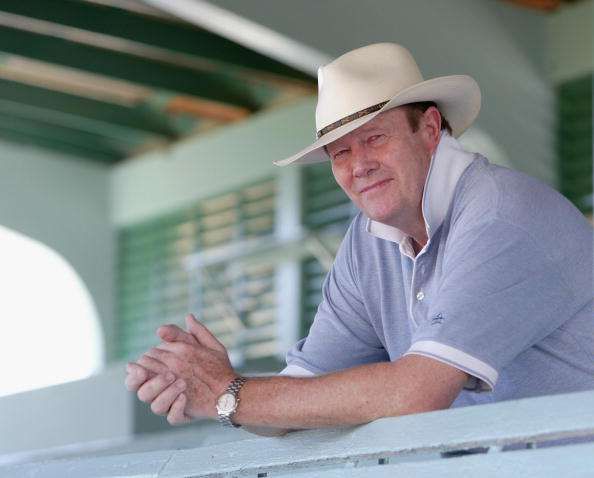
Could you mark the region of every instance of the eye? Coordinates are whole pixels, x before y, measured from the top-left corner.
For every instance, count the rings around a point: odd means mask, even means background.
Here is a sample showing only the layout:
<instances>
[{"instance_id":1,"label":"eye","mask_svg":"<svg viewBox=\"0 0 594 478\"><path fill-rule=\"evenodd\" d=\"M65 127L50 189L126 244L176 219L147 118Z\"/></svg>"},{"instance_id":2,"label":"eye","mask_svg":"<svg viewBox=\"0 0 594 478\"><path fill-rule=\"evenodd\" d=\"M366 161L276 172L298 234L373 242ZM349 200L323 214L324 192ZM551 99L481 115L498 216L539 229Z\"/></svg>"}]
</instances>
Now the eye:
<instances>
[{"instance_id":1,"label":"eye","mask_svg":"<svg viewBox=\"0 0 594 478\"><path fill-rule=\"evenodd\" d=\"M342 149L333 153L332 156L333 159L339 159L340 157L344 157L348 152L350 150L346 149Z\"/></svg>"},{"instance_id":2,"label":"eye","mask_svg":"<svg viewBox=\"0 0 594 478\"><path fill-rule=\"evenodd\" d=\"M385 135L381 134L376 134L378 135L373 135L368 138L368 143L373 144L378 144L382 143L385 138Z\"/></svg>"}]
</instances>

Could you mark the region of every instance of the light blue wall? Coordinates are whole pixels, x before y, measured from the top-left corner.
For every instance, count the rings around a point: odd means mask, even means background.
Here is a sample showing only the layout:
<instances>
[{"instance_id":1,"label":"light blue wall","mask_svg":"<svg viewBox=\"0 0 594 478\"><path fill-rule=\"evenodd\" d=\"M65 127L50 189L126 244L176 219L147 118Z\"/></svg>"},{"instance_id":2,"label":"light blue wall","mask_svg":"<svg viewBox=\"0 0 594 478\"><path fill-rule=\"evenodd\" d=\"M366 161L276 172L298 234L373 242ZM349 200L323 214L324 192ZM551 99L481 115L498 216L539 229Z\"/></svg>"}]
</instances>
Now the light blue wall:
<instances>
[{"instance_id":1,"label":"light blue wall","mask_svg":"<svg viewBox=\"0 0 594 478\"><path fill-rule=\"evenodd\" d=\"M11 143L0 143L0 224L39 241L58 252L73 266L90 292L100 316L106 338L107 356L110 357L113 332L113 303L114 281L113 267L115 256L113 229L109 215L108 187L109 169L104 166L23 146L18 146Z\"/></svg>"},{"instance_id":2,"label":"light blue wall","mask_svg":"<svg viewBox=\"0 0 594 478\"><path fill-rule=\"evenodd\" d=\"M548 38L547 47L550 59L550 74L555 83L561 83L565 81L585 76L593 71L594 65L594 0L583 0L574 4L569 4L548 17L547 22Z\"/></svg>"},{"instance_id":3,"label":"light blue wall","mask_svg":"<svg viewBox=\"0 0 594 478\"><path fill-rule=\"evenodd\" d=\"M122 163L114 168L111 181L112 217L116 225L128 224L187 205L199 199L219 193L265 177L278 174L280 169L271 162L290 155L316 138L313 118L315 105L313 99L307 98L292 105L261 113L241 123L218 129L194 139L189 139L164 150Z\"/></svg>"},{"instance_id":4,"label":"light blue wall","mask_svg":"<svg viewBox=\"0 0 594 478\"><path fill-rule=\"evenodd\" d=\"M133 413L137 401L135 396L127 391L123 385L125 374L123 364L108 368L102 373L86 379L7 396L0 398L0 420L2 424L0 436L0 467L10 456L5 455L17 454L29 450L45 450L51 454L51 448L56 455L83 452L86 443L92 442L98 449L102 440L115 446L126 441L126 438L133 434L134 426ZM27 461L27 456L13 455L12 459L19 461ZM78 443L73 449L60 448Z\"/></svg>"}]
</instances>

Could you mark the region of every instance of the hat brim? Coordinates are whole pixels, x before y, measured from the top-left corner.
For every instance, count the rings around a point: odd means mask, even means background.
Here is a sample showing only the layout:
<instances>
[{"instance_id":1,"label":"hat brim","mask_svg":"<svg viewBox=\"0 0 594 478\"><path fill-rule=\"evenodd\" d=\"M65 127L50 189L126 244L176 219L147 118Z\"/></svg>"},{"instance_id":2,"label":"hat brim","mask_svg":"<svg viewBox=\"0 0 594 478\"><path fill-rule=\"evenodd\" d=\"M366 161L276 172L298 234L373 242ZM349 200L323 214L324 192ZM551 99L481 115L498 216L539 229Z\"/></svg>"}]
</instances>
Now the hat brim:
<instances>
[{"instance_id":1,"label":"hat brim","mask_svg":"<svg viewBox=\"0 0 594 478\"><path fill-rule=\"evenodd\" d=\"M458 137L471 125L478 115L481 104L481 94L479 86L474 79L466 75L452 75L424 81L403 90L379 110L341 126L329 132L310 145L291 157L282 160L274 161L274 165L283 166L294 163L299 164L305 164L321 162L329 159L323 147L338 139L370 121L379 114L395 107L417 102L434 101L451 126L454 137Z\"/></svg>"}]
</instances>

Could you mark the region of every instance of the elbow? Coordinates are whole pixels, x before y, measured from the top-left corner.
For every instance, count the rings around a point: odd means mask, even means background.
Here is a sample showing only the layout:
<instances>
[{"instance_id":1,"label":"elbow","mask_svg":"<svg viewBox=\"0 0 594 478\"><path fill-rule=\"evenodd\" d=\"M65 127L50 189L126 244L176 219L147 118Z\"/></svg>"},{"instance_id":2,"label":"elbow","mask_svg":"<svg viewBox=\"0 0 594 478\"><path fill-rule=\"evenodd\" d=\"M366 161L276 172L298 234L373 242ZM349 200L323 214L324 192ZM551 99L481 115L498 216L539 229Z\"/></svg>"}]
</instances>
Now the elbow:
<instances>
[{"instance_id":1,"label":"elbow","mask_svg":"<svg viewBox=\"0 0 594 478\"><path fill-rule=\"evenodd\" d=\"M292 430L281 428L268 427L248 426L242 427L247 431L256 435L266 437L280 437L285 435Z\"/></svg>"}]
</instances>

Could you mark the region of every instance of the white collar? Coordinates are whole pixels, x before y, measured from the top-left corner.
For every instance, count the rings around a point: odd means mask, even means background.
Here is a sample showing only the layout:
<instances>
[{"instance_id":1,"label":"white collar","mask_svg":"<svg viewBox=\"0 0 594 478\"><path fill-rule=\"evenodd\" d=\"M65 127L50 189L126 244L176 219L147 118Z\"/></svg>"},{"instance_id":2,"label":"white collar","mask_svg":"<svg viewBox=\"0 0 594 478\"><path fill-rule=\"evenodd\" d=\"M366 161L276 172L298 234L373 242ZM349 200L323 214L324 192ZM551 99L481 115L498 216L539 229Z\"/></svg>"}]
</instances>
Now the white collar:
<instances>
[{"instance_id":1,"label":"white collar","mask_svg":"<svg viewBox=\"0 0 594 478\"><path fill-rule=\"evenodd\" d=\"M474 159L474 154L467 152L457 140L447 133L443 132L435 152L432 157L424 188L422 203L422 212L429 244L431 237L443 222L452 200L457 182L464 171ZM367 219L366 231L379 238L400 244L401 253L414 257L411 246L409 237L398 228Z\"/></svg>"}]
</instances>

